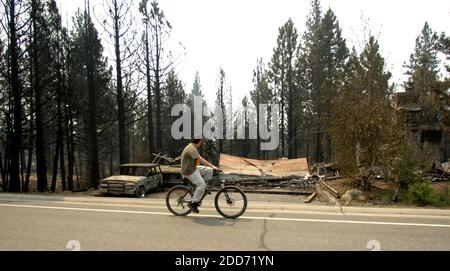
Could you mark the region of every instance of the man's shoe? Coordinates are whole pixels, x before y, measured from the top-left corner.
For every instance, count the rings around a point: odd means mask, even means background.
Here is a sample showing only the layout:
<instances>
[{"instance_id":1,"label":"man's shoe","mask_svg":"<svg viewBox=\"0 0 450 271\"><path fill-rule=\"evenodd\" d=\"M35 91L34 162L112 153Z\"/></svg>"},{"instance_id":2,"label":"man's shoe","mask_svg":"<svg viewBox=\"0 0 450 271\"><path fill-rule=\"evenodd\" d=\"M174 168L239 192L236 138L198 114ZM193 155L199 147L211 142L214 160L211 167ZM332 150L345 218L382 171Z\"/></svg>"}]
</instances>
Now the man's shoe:
<instances>
[{"instance_id":1,"label":"man's shoe","mask_svg":"<svg viewBox=\"0 0 450 271\"><path fill-rule=\"evenodd\" d=\"M201 213L200 212L198 208L198 203L191 203L190 202L189 207L192 211L193 212L197 214Z\"/></svg>"}]
</instances>

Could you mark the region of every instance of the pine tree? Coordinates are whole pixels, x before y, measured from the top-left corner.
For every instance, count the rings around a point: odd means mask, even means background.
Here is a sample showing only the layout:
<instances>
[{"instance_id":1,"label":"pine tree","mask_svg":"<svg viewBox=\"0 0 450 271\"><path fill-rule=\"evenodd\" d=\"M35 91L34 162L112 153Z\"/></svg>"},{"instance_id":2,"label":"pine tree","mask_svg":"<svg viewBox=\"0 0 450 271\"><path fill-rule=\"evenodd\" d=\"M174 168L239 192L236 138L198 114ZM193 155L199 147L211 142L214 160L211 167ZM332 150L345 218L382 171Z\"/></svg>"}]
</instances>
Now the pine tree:
<instances>
[{"instance_id":1,"label":"pine tree","mask_svg":"<svg viewBox=\"0 0 450 271\"><path fill-rule=\"evenodd\" d=\"M224 154L225 150L225 140L227 137L228 121L231 121L227 115L227 110L226 106L229 87L227 83L227 78L224 70L220 67L218 81L218 86L216 94L217 97L216 102L216 108L218 108L222 114L219 116L215 116L217 125L216 127L221 135L221 139L217 139L219 143L219 152Z\"/></svg>"},{"instance_id":2,"label":"pine tree","mask_svg":"<svg viewBox=\"0 0 450 271\"><path fill-rule=\"evenodd\" d=\"M41 85L43 91L52 95L42 106L48 114L56 116L56 120L50 122L47 138L52 138L54 148L54 152L52 174L51 191L56 193L56 184L58 172L58 163L60 168L60 173L62 184L62 189L66 190L64 151L64 138L63 123L64 119L63 112L65 91L66 85L64 73L64 53L63 42L67 41L65 34L66 30L62 27L60 14L55 1L49 0L44 5L42 17L38 20L39 24L38 30L41 36L39 40L45 44L39 48L40 53L44 53L38 63L41 67L44 76L42 81L50 83ZM48 119L53 119L49 115Z\"/></svg>"},{"instance_id":3,"label":"pine tree","mask_svg":"<svg viewBox=\"0 0 450 271\"><path fill-rule=\"evenodd\" d=\"M438 41L438 37L432 30L426 21L420 35L416 38L416 43L414 52L410 57L410 63L406 66L408 70L405 74L409 76L406 86L407 91L411 91L423 96L428 96L431 92L431 86L438 80L438 70L439 62L437 55L436 45Z\"/></svg>"},{"instance_id":4,"label":"pine tree","mask_svg":"<svg viewBox=\"0 0 450 271\"><path fill-rule=\"evenodd\" d=\"M202 91L201 79L200 78L199 72L196 72L196 73L192 89L190 94L189 95L188 100L188 104L191 108L193 106L193 102L194 96L202 97L203 108L204 107L206 107L206 102L204 99L204 95Z\"/></svg>"},{"instance_id":5,"label":"pine tree","mask_svg":"<svg viewBox=\"0 0 450 271\"><path fill-rule=\"evenodd\" d=\"M167 153L172 157L176 157L180 155L182 151L183 145L181 140L179 141L175 140L171 134L171 126L177 118L171 116L171 111L174 106L180 104L184 104L186 101L186 95L181 81L173 69L168 74L163 92L163 98L164 104L162 112L163 112L164 119L171 121L165 121L163 130L164 134L163 138L164 138L165 153Z\"/></svg>"},{"instance_id":6,"label":"pine tree","mask_svg":"<svg viewBox=\"0 0 450 271\"><path fill-rule=\"evenodd\" d=\"M320 40L319 29L321 25L322 17L322 10L319 0L311 0L311 10L307 18L306 30L303 35L299 54L301 54L298 65L299 70L297 71L298 77L297 81L304 83L299 85L306 88L302 91L307 92L307 103L310 105L306 109L305 123L309 124L307 128L307 136L312 138L306 142L311 141L311 146L307 146L308 152L308 156L312 157L311 161L319 162L323 162L323 156L321 122L322 117L321 92L321 87L323 67L321 65L319 50Z\"/></svg>"},{"instance_id":7,"label":"pine tree","mask_svg":"<svg viewBox=\"0 0 450 271\"><path fill-rule=\"evenodd\" d=\"M411 56L409 65L406 65L407 70L406 74L409 78L405 85L406 91L413 93L418 97L418 103L422 106L421 115L421 123L426 124L437 124L440 122L438 118L437 98L432 91L438 81L439 67L438 68L440 62L437 56L438 51L436 47L438 40L437 34L433 32L428 23L426 21L421 33L416 40L416 43L414 52Z\"/></svg>"},{"instance_id":8,"label":"pine tree","mask_svg":"<svg viewBox=\"0 0 450 271\"><path fill-rule=\"evenodd\" d=\"M269 64L271 79L274 84L275 90L278 94L279 101L281 110L280 115L280 122L281 156L285 157L286 151L287 149L289 153L289 157L293 157L294 139L294 129L295 127L293 117L295 98L295 85L294 66L297 47L298 37L297 31L291 19L289 19L286 24L279 29L279 35L277 41L277 46L274 51L271 63ZM287 138L288 146L286 146L286 125L288 129Z\"/></svg>"},{"instance_id":9,"label":"pine tree","mask_svg":"<svg viewBox=\"0 0 450 271\"><path fill-rule=\"evenodd\" d=\"M204 97L202 90L201 80L199 72L196 72L194 81L192 89L187 98L187 104L191 110L191 113L195 112L194 111L194 97L196 96L201 98L203 119L202 117L202 120L204 124L209 118L204 114L209 111L207 111L207 103ZM192 126L190 127L191 131L191 137L194 137L194 114L192 114L191 117L191 124Z\"/></svg>"},{"instance_id":10,"label":"pine tree","mask_svg":"<svg viewBox=\"0 0 450 271\"><path fill-rule=\"evenodd\" d=\"M443 122L444 126L450 127L450 109L449 111L450 99L449 91L450 89L450 66L448 61L450 60L450 36L448 36L444 33L442 33L436 45L436 49L446 58L447 62L445 66L447 73L444 78L435 83L433 90L440 98L441 100L439 104L439 112L443 113L444 117Z\"/></svg>"},{"instance_id":11,"label":"pine tree","mask_svg":"<svg viewBox=\"0 0 450 271\"><path fill-rule=\"evenodd\" d=\"M263 59L259 59L253 73L254 74L253 79L254 89L250 91L250 98L256 110L257 126L258 127L265 125L270 128L271 116L270 107L272 104L274 99L270 85L269 71L266 68L264 64ZM259 127L257 131L256 149L254 150L255 158L259 159L268 158L268 152L264 153L261 150L261 139ZM267 123L260 123L261 112L260 111L260 105L268 105L268 117L266 115ZM245 103L249 103L246 100Z\"/></svg>"},{"instance_id":12,"label":"pine tree","mask_svg":"<svg viewBox=\"0 0 450 271\"><path fill-rule=\"evenodd\" d=\"M341 85L341 81L344 71L344 67L348 57L348 51L345 40L342 36L342 31L336 17L331 9L329 9L324 16L321 23L319 31L320 35L320 51L321 65L323 68L321 79L323 80L320 87L321 99L324 102L320 102L321 106L322 116L323 118L319 121L325 132L323 140L324 152L324 157L325 161L334 161L333 155L331 138L328 130L330 126L331 108L331 100L336 96Z\"/></svg>"},{"instance_id":13,"label":"pine tree","mask_svg":"<svg viewBox=\"0 0 450 271\"><path fill-rule=\"evenodd\" d=\"M45 20L43 16L44 7L41 1L37 0L32 0L31 6L32 36L32 60L34 73L32 76L35 100L36 130L36 156L38 188L39 193L47 191L47 165L44 129L44 117L45 113L42 99L43 95L43 80L48 68L48 52L43 52L48 49L49 45L48 36L49 33L43 27Z\"/></svg>"},{"instance_id":14,"label":"pine tree","mask_svg":"<svg viewBox=\"0 0 450 271\"><path fill-rule=\"evenodd\" d=\"M328 132L330 125L331 100L336 96L341 85L341 79L343 72L343 68L348 56L348 50L337 19L332 10L330 8L322 18L321 11L320 2L315 0L312 4L311 12L307 21L307 30L303 35L297 72L298 76L299 87L303 95L309 95L310 97L306 99L306 103L310 102L312 108L307 108L305 116L311 116L315 119L310 119L306 118L305 123L309 122L313 126L307 128L308 132L314 138L313 142L314 150L313 160L317 162L329 161L333 160L333 155L331 138ZM308 142L307 149L310 149Z\"/></svg>"},{"instance_id":15,"label":"pine tree","mask_svg":"<svg viewBox=\"0 0 450 271\"><path fill-rule=\"evenodd\" d=\"M70 38L70 49L68 61L68 86L72 100L71 108L73 108L73 119L71 123L74 127L69 130L77 135L71 135L70 137L77 136L74 141L80 140L86 144L80 146L87 148L78 150L86 153L87 159L89 186L96 187L99 177L99 145L92 142L98 142L98 122L99 114L108 112L111 119L111 112L106 109L116 107L109 98L107 103L98 102L110 91L111 70L108 67L107 61L103 54L103 48L97 31L87 12L81 13L79 10L74 17L74 28L71 33ZM95 111L91 106L95 106Z\"/></svg>"}]
</instances>

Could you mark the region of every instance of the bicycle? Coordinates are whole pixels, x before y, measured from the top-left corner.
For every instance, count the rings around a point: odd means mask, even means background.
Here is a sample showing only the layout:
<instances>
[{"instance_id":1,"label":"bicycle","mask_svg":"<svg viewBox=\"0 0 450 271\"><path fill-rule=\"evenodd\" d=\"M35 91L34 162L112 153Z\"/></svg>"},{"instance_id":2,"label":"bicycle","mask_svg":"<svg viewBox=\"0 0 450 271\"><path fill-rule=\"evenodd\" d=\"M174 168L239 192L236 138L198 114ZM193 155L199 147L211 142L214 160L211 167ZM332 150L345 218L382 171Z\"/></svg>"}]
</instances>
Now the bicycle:
<instances>
[{"instance_id":1,"label":"bicycle","mask_svg":"<svg viewBox=\"0 0 450 271\"><path fill-rule=\"evenodd\" d=\"M237 186L227 185L223 179L220 183L220 189L217 193L214 202L215 208L220 215L227 219L237 219L245 213L247 208L248 202L246 194ZM183 181L189 185L179 185L170 189L166 197L166 205L170 212L176 216L187 216L193 212L188 206L195 191L195 186L191 184L187 179ZM206 196L212 194L210 188L215 181L214 178L212 181L208 182L206 191L199 205L200 206Z\"/></svg>"}]
</instances>

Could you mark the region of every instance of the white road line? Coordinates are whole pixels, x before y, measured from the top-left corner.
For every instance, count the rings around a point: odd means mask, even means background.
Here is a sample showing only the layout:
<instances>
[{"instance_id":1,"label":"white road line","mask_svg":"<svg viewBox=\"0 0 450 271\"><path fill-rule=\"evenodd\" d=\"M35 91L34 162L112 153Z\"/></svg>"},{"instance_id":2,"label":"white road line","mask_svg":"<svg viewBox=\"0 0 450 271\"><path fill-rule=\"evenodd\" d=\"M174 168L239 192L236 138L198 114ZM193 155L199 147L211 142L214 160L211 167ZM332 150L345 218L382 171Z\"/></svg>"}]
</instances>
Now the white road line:
<instances>
[{"instance_id":1,"label":"white road line","mask_svg":"<svg viewBox=\"0 0 450 271\"><path fill-rule=\"evenodd\" d=\"M402 226L429 227L446 228L450 228L450 225L442 224L432 224L410 223L383 222L369 221L356 221L334 220L308 219L281 218L267 217L258 217L244 216L239 219L256 220L278 221L295 222L301 222L324 223L347 224L360 224L392 226ZM173 216L169 213L157 212L135 211L116 210L100 209L78 208L59 207L43 206L23 205L1 204L0 203L0 207L19 208L39 209L56 210L78 211L95 212L112 213L135 214L151 215L168 216ZM216 215L194 215L191 217L219 218L223 217Z\"/></svg>"},{"instance_id":2,"label":"white road line","mask_svg":"<svg viewBox=\"0 0 450 271\"><path fill-rule=\"evenodd\" d=\"M276 209L253 209L249 206L246 213L262 213L266 214L269 213L286 214L309 215L334 216L349 217L360 217L393 218L418 219L439 219L450 220L450 216L437 215L403 214L393 214L371 213L360 213L348 212L342 213L337 211L333 212L327 211L315 211ZM76 202L63 201L54 203L65 205L84 205L93 206L91 205L103 206L105 209L111 206L120 207L124 207L148 209L156 209L167 210L165 203L161 203L165 206L159 205L150 205L122 204L118 204L98 202ZM201 208L208 211L215 211L215 206L212 203L208 204L204 204ZM16 204L18 202L34 204L43 202L38 200L15 200ZM0 202L6 200L0 199Z\"/></svg>"}]
</instances>

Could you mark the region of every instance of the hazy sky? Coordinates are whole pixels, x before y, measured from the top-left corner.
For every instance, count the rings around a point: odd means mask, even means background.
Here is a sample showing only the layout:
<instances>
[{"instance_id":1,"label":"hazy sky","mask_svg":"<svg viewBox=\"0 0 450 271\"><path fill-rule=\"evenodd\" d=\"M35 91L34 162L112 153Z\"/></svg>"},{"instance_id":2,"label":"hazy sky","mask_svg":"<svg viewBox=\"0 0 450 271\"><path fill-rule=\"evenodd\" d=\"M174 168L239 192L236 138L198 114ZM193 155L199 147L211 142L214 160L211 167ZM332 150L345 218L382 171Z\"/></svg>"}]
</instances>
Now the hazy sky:
<instances>
[{"instance_id":1,"label":"hazy sky","mask_svg":"<svg viewBox=\"0 0 450 271\"><path fill-rule=\"evenodd\" d=\"M252 87L252 72L256 64L257 59L262 57L266 63L270 60L280 27L291 17L300 35L305 31L306 17L310 9L310 0L160 0L159 4L173 27L171 39L175 49L180 41L187 51L178 54L183 56L176 69L185 85L186 91L190 92L196 71L200 73L203 90L209 103L214 101L220 65L224 68L233 89L235 106ZM364 41L364 31L362 22L369 21L370 30L379 40L383 55L386 59L388 66L394 75L393 83L403 83L403 63L408 60L424 22L428 21L434 31L450 33L450 1L442 0L376 0L321 0L322 8L325 12L330 7L335 12L349 47L354 45L358 48ZM83 6L84 0L59 0L62 17L73 16L77 8ZM104 0L91 0L91 6L97 6Z\"/></svg>"}]
</instances>

